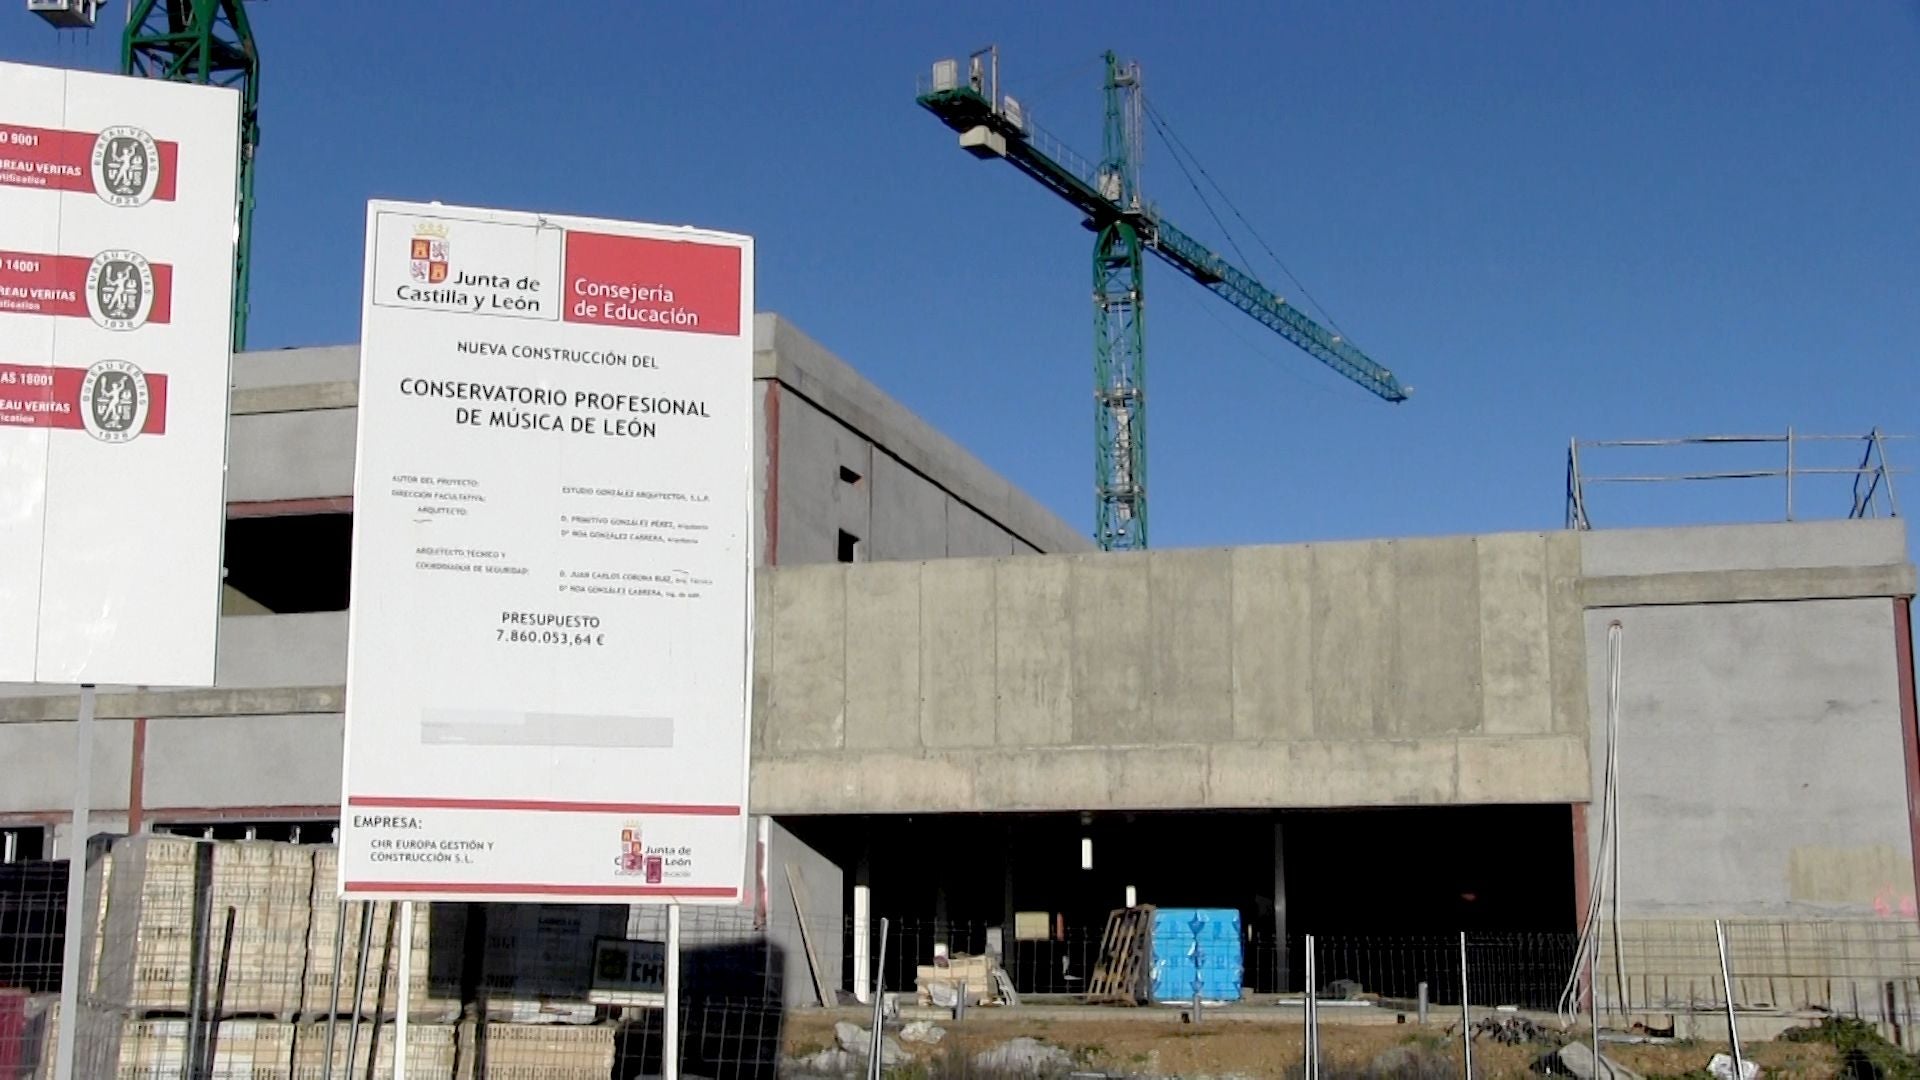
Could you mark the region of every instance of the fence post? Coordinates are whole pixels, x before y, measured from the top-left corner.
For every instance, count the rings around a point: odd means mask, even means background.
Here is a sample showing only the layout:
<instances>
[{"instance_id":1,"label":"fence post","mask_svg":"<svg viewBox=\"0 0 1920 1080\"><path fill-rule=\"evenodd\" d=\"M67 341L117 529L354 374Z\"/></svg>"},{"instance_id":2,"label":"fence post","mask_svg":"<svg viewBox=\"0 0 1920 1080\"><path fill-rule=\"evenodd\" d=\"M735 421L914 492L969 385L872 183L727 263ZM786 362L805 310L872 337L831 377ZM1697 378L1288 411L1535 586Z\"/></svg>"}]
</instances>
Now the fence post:
<instances>
[{"instance_id":1,"label":"fence post","mask_svg":"<svg viewBox=\"0 0 1920 1080\"><path fill-rule=\"evenodd\" d=\"M1467 935L1463 930L1459 937L1459 945L1461 980L1461 992L1462 1030L1464 1065L1464 1077L1471 1080L1473 1071L1472 1047L1471 1043L1472 1035L1469 1000L1467 954Z\"/></svg>"},{"instance_id":2,"label":"fence post","mask_svg":"<svg viewBox=\"0 0 1920 1080\"><path fill-rule=\"evenodd\" d=\"M91 757L97 691L92 684L81 686L75 728L75 771L73 785L73 810L69 828L67 905L65 916L60 1009L54 1075L61 1080L69 1080L76 1075L75 1064L80 992L84 969L82 945L88 920L86 914L86 865L89 852Z\"/></svg>"},{"instance_id":3,"label":"fence post","mask_svg":"<svg viewBox=\"0 0 1920 1080\"><path fill-rule=\"evenodd\" d=\"M1419 1024L1426 1025L1429 1021L1429 984L1424 981L1420 981L1417 988L1417 1016Z\"/></svg>"},{"instance_id":4,"label":"fence post","mask_svg":"<svg viewBox=\"0 0 1920 1080\"><path fill-rule=\"evenodd\" d=\"M1726 1006L1728 1030L1736 1080L1745 1080L1743 1059L1738 1036L1735 1015L1735 1006L1732 994L1725 933L1722 921L1715 919L1715 927Z\"/></svg>"},{"instance_id":5,"label":"fence post","mask_svg":"<svg viewBox=\"0 0 1920 1080\"><path fill-rule=\"evenodd\" d=\"M873 1020L866 1074L869 1080L879 1080L882 1075L885 967L889 920L883 917L879 925L878 955L873 985ZM963 985L961 996L965 997Z\"/></svg>"},{"instance_id":6,"label":"fence post","mask_svg":"<svg viewBox=\"0 0 1920 1080\"><path fill-rule=\"evenodd\" d=\"M1320 1059L1317 1020L1317 966L1315 937L1309 934L1304 937L1306 990L1304 999L1305 1049L1305 1080L1318 1080Z\"/></svg>"}]
</instances>

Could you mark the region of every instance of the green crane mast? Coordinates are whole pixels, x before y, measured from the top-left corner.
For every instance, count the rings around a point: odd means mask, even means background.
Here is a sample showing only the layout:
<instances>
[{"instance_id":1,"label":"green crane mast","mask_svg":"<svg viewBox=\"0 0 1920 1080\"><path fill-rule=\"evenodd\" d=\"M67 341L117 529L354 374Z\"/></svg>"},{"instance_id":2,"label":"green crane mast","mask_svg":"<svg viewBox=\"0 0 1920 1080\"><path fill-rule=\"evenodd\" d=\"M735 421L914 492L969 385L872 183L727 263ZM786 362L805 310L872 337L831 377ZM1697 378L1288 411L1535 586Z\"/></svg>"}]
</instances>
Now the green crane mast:
<instances>
[{"instance_id":1,"label":"green crane mast","mask_svg":"<svg viewBox=\"0 0 1920 1080\"><path fill-rule=\"evenodd\" d=\"M242 0L133 0L122 42L121 69L127 75L234 88L241 94L239 183L239 205L233 274L232 347L236 351L244 350L249 309L250 248L254 202L255 153L260 136L258 119L260 60Z\"/></svg>"},{"instance_id":2,"label":"green crane mast","mask_svg":"<svg viewBox=\"0 0 1920 1080\"><path fill-rule=\"evenodd\" d=\"M996 48L973 53L963 77L957 60L940 61L918 103L959 134L960 146L978 158L1002 158L1080 210L1096 237L1093 257L1097 514L1095 539L1104 550L1144 549L1148 542L1146 457L1143 253L1149 251L1324 364L1387 402L1404 401L1409 393L1393 373L1271 291L1250 274L1167 222L1138 190L1142 105L1138 64L1122 65L1111 51L1105 54L1105 116L1102 159L1093 166L1030 123L1017 99L999 92Z\"/></svg>"}]
</instances>

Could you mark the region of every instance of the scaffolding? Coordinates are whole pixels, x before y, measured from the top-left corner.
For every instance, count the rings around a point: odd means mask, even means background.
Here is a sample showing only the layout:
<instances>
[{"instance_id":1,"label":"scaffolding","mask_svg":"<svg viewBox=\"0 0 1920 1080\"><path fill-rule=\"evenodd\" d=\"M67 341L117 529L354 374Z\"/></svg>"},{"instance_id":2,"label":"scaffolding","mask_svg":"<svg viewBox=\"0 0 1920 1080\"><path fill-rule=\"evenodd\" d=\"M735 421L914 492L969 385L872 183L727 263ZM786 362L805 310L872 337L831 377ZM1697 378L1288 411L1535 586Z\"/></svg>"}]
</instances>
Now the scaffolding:
<instances>
[{"instance_id":1,"label":"scaffolding","mask_svg":"<svg viewBox=\"0 0 1920 1080\"><path fill-rule=\"evenodd\" d=\"M1889 465L1885 444L1912 436L1887 434L1877 427L1862 435L1802 434L1789 429L1784 434L1699 436L1661 439L1571 441L1567 457L1565 528L1585 531L1594 527L1588 511L1587 487L1604 484L1662 484L1701 481L1784 480L1784 521L1799 520L1795 504L1796 482L1814 478L1851 478L1851 499L1846 518L1899 517L1894 478L1912 470ZM1630 448L1671 452L1665 460L1673 460L1683 452L1678 448L1696 448L1709 456L1735 447L1779 446L1784 459L1776 466L1645 473L1595 474L1583 472L1583 457L1590 466L1594 458L1611 458ZM1849 443L1859 447L1858 464L1830 464L1816 452L1831 445ZM1834 515L1816 512L1816 518Z\"/></svg>"}]
</instances>

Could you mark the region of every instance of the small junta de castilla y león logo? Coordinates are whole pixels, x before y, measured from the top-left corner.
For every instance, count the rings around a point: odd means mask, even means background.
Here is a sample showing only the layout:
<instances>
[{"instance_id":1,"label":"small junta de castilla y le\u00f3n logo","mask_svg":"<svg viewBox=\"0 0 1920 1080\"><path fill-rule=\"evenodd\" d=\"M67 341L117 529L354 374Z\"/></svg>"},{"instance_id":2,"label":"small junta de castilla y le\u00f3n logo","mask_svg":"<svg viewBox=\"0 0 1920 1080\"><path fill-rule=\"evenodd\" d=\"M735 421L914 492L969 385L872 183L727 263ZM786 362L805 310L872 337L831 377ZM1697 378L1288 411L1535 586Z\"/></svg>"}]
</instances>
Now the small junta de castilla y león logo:
<instances>
[{"instance_id":1,"label":"small junta de castilla y le\u00f3n logo","mask_svg":"<svg viewBox=\"0 0 1920 1080\"><path fill-rule=\"evenodd\" d=\"M414 281L429 284L438 284L446 281L449 275L449 230L446 225L434 222L418 222L410 242L410 276Z\"/></svg>"},{"instance_id":2,"label":"small junta de castilla y le\u00f3n logo","mask_svg":"<svg viewBox=\"0 0 1920 1080\"><path fill-rule=\"evenodd\" d=\"M105 128L96 138L90 159L94 190L102 200L114 206L137 207L150 201L158 188L162 165L157 145L149 133L138 127L121 125Z\"/></svg>"},{"instance_id":3,"label":"small junta de castilla y le\u00f3n logo","mask_svg":"<svg viewBox=\"0 0 1920 1080\"><path fill-rule=\"evenodd\" d=\"M111 250L102 252L92 260L87 274L85 295L89 314L95 323L109 330L124 331L136 329L146 323L154 303L154 274L147 259L132 250Z\"/></svg>"},{"instance_id":4,"label":"small junta de castilla y le\u00f3n logo","mask_svg":"<svg viewBox=\"0 0 1920 1080\"><path fill-rule=\"evenodd\" d=\"M136 438L145 427L150 404L150 392L144 373L135 365L125 360L103 360L91 366L84 377L79 394L84 428L95 438L106 443L124 443Z\"/></svg>"},{"instance_id":5,"label":"small junta de castilla y le\u00f3n logo","mask_svg":"<svg viewBox=\"0 0 1920 1080\"><path fill-rule=\"evenodd\" d=\"M640 827L635 825L622 828L620 832L620 852L616 859L616 874L623 876L631 876L643 873L645 865L645 850Z\"/></svg>"}]
</instances>

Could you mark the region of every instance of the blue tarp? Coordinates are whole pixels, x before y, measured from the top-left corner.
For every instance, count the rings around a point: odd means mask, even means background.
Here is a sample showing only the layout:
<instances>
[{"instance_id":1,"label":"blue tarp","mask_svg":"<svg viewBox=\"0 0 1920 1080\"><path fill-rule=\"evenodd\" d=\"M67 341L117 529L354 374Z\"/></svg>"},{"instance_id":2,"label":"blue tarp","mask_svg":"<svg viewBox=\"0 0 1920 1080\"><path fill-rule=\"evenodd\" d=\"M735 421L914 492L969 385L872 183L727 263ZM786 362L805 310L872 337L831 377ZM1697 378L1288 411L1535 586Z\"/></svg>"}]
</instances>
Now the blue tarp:
<instances>
[{"instance_id":1,"label":"blue tarp","mask_svg":"<svg viewBox=\"0 0 1920 1080\"><path fill-rule=\"evenodd\" d=\"M1234 909L1160 908L1155 911L1152 938L1152 993L1154 1000L1168 1003L1191 1002L1197 989L1201 998L1207 1001L1238 1001L1242 995L1243 953L1240 913Z\"/></svg>"}]
</instances>

